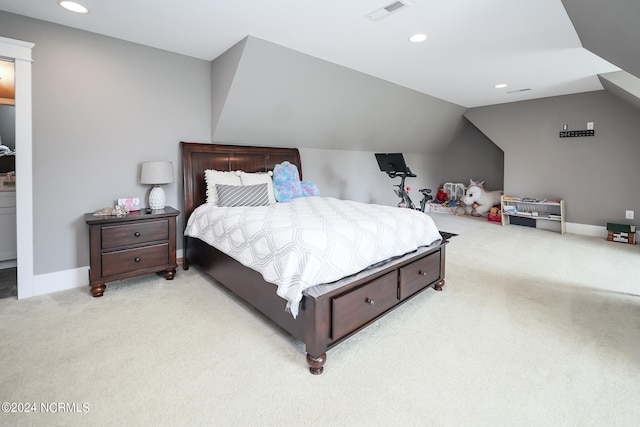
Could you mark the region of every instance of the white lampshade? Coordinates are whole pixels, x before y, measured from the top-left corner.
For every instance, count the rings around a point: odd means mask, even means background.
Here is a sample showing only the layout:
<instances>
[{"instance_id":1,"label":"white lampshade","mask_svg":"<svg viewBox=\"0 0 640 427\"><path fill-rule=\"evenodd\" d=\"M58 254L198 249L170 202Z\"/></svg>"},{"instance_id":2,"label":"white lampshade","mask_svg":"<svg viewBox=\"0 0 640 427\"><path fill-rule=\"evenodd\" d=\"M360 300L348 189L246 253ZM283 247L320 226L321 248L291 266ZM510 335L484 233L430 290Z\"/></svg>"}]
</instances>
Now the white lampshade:
<instances>
[{"instance_id":1,"label":"white lampshade","mask_svg":"<svg viewBox=\"0 0 640 427\"><path fill-rule=\"evenodd\" d=\"M142 162L140 183L144 184L151 184L155 185L172 183L174 180L174 175L172 162Z\"/></svg>"},{"instance_id":2,"label":"white lampshade","mask_svg":"<svg viewBox=\"0 0 640 427\"><path fill-rule=\"evenodd\" d=\"M174 181L173 166L171 162L142 162L140 183L144 184L152 184L154 186L149 195L149 207L154 210L162 209L165 207L166 197L164 191L159 185L171 183Z\"/></svg>"}]
</instances>

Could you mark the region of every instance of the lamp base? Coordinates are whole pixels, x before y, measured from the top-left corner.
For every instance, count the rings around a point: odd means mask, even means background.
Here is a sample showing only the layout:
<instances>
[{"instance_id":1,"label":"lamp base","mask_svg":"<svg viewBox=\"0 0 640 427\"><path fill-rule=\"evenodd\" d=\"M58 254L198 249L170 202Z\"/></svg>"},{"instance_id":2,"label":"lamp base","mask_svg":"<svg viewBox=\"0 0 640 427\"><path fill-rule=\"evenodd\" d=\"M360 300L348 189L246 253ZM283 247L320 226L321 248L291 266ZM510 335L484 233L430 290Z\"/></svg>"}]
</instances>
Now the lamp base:
<instances>
[{"instance_id":1,"label":"lamp base","mask_svg":"<svg viewBox=\"0 0 640 427\"><path fill-rule=\"evenodd\" d=\"M154 210L164 209L166 201L165 191L159 186L154 186L151 191L149 195L149 207Z\"/></svg>"}]
</instances>

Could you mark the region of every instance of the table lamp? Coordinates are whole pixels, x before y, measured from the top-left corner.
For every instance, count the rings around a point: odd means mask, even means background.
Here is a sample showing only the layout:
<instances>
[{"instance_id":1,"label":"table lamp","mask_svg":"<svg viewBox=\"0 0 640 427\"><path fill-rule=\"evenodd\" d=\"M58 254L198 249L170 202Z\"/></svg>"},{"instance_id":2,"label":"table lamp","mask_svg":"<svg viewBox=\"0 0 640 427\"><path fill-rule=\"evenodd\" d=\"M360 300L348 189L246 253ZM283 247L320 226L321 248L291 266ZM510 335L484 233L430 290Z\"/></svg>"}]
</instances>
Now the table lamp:
<instances>
[{"instance_id":1,"label":"table lamp","mask_svg":"<svg viewBox=\"0 0 640 427\"><path fill-rule=\"evenodd\" d=\"M155 162L143 162L141 169L141 176L140 180L141 184L150 184L154 186L149 195L149 207L154 210L164 209L166 200L165 192L160 185L171 183L174 181L173 167L172 162L166 162L159 161Z\"/></svg>"}]
</instances>

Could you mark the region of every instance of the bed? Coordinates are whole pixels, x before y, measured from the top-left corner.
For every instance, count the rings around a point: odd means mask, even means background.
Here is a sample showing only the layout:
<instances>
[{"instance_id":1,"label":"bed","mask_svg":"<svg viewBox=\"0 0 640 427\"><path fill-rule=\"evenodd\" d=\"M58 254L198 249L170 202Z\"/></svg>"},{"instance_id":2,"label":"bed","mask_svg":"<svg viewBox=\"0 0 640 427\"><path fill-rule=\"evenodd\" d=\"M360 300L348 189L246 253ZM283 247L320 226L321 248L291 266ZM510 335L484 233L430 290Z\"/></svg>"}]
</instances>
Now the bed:
<instances>
[{"instance_id":1,"label":"bed","mask_svg":"<svg viewBox=\"0 0 640 427\"><path fill-rule=\"evenodd\" d=\"M267 281L261 273L247 266L221 250L215 248L200 238L190 237L185 234L183 248L183 266L185 270L195 266L305 344L309 369L312 374L321 374L324 369L327 351L384 315L427 289L441 290L445 282L445 248L448 241L439 239L428 246L422 246L411 252L396 256L339 279L307 288L301 294L301 301L295 307L296 316L292 315L291 302L278 295L279 286L271 281ZM259 147L181 142L184 185L184 211L185 225L199 207L207 204L207 186L205 180L205 170L228 171L240 170L248 173L271 172L277 164L287 161L296 166L302 177L302 166L298 150L294 148Z\"/></svg>"}]
</instances>

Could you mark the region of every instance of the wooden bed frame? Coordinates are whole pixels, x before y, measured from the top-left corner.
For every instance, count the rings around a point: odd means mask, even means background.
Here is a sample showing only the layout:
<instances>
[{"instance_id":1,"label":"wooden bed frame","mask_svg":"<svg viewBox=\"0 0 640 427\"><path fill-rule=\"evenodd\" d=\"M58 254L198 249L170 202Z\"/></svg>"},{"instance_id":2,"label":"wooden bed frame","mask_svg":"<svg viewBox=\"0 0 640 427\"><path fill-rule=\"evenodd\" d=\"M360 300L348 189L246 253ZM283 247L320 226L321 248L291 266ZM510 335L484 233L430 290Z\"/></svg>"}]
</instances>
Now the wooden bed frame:
<instances>
[{"instance_id":1,"label":"wooden bed frame","mask_svg":"<svg viewBox=\"0 0 640 427\"><path fill-rule=\"evenodd\" d=\"M186 271L193 264L223 285L306 345L307 361L311 374L322 374L326 360L326 351L429 287L441 290L444 284L446 239L413 253L332 284L320 285L305 291L297 319L286 311L286 301L276 294L277 286L264 280L262 275L198 239L185 237L183 248L183 267ZM296 165L302 176L302 167L298 150L294 148L278 148L209 144L181 142L185 192L184 211L185 224L194 209L206 201L205 168L225 171L240 170L251 173L272 170L276 164L286 161ZM322 292L313 291L317 288L322 288Z\"/></svg>"}]
</instances>

